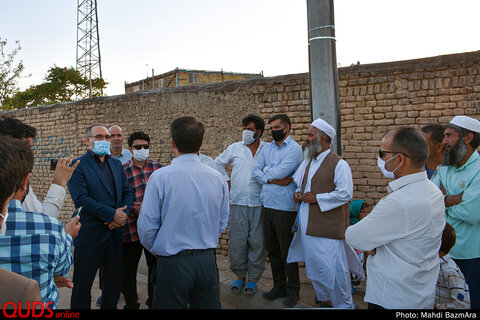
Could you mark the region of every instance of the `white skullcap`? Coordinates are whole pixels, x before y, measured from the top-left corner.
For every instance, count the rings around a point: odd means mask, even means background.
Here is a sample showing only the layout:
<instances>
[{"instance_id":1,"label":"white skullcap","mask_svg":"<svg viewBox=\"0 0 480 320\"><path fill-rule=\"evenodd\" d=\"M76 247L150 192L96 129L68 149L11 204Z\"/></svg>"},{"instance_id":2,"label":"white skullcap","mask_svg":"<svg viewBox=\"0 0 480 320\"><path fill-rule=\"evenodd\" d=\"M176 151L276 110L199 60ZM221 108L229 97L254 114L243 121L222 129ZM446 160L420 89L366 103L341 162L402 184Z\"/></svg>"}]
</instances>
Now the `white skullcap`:
<instances>
[{"instance_id":1,"label":"white skullcap","mask_svg":"<svg viewBox=\"0 0 480 320\"><path fill-rule=\"evenodd\" d=\"M313 126L324 132L327 135L333 140L336 134L336 133L335 129L324 120L320 118L319 118L312 122L311 126Z\"/></svg>"},{"instance_id":2,"label":"white skullcap","mask_svg":"<svg viewBox=\"0 0 480 320\"><path fill-rule=\"evenodd\" d=\"M480 133L480 121L476 119L467 116L459 115L460 116L455 116L449 123L460 127L474 132Z\"/></svg>"}]
</instances>

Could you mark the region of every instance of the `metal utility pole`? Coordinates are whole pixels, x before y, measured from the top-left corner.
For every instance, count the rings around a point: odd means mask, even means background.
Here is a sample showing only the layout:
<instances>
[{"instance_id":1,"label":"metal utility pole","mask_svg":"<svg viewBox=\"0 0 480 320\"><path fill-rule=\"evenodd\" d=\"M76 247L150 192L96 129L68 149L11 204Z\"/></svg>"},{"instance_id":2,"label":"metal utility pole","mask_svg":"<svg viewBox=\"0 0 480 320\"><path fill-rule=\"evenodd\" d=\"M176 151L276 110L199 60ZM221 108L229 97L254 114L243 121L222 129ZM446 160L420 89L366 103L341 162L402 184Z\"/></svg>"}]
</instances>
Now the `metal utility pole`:
<instances>
[{"instance_id":1,"label":"metal utility pole","mask_svg":"<svg viewBox=\"0 0 480 320\"><path fill-rule=\"evenodd\" d=\"M88 79L90 83L90 87L89 96L92 97L92 79L98 78L102 78L101 63L99 37L98 23L97 4L97 0L77 0L77 39L76 62L76 68L80 73L80 74ZM101 93L103 96L103 88Z\"/></svg>"},{"instance_id":2,"label":"metal utility pole","mask_svg":"<svg viewBox=\"0 0 480 320\"><path fill-rule=\"evenodd\" d=\"M341 140L340 109L338 86L338 80L336 56L334 16L334 11L333 0L307 0L308 28L309 50L310 88L311 109L312 119L314 120L320 117L326 121L336 129L336 136L331 146L332 151L340 155L342 154Z\"/></svg>"}]
</instances>

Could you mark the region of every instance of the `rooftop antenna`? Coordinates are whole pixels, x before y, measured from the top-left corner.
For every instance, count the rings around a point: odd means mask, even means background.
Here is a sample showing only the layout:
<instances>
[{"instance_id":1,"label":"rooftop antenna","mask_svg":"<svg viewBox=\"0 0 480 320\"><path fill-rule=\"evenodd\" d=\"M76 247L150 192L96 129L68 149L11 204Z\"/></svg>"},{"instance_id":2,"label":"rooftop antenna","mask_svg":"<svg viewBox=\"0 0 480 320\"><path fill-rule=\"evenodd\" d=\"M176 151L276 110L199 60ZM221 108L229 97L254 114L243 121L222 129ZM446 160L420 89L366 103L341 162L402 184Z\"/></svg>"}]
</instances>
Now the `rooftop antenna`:
<instances>
[{"instance_id":1,"label":"rooftop antenna","mask_svg":"<svg viewBox=\"0 0 480 320\"><path fill-rule=\"evenodd\" d=\"M92 97L92 79L98 78L102 78L101 63L99 37L97 5L97 0L77 0L77 38L76 61L76 68L82 76L87 78L89 81L89 97ZM101 89L101 94L103 97L103 89Z\"/></svg>"}]
</instances>

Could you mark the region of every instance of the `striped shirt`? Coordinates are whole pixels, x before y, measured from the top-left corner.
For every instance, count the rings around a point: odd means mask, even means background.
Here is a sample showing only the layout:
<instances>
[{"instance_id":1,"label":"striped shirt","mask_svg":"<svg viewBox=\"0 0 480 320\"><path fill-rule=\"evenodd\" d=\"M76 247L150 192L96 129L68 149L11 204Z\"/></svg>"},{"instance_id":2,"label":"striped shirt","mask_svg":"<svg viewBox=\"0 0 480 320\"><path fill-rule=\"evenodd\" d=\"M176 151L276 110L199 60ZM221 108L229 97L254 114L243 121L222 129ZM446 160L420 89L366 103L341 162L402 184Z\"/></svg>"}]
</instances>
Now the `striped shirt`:
<instances>
[{"instance_id":1,"label":"striped shirt","mask_svg":"<svg viewBox=\"0 0 480 320\"><path fill-rule=\"evenodd\" d=\"M56 219L41 213L27 212L23 211L21 202L17 200L11 200L8 206L8 218L6 222L7 230L5 234L0 237L0 267L37 281L39 285L43 303L52 302L51 308L57 308L58 292L54 280L54 275L66 276L73 264L73 257L71 253L72 237L66 233L62 224Z\"/></svg>"},{"instance_id":2,"label":"striped shirt","mask_svg":"<svg viewBox=\"0 0 480 320\"><path fill-rule=\"evenodd\" d=\"M141 205L147 184L148 181L152 173L156 170L162 167L160 163L147 159L143 168L136 166L132 160L123 165L126 175L126 176L134 195L132 211ZM137 230L137 222L138 216L130 214L125 225L123 241L126 242L130 242L139 241Z\"/></svg>"},{"instance_id":3,"label":"striped shirt","mask_svg":"<svg viewBox=\"0 0 480 320\"><path fill-rule=\"evenodd\" d=\"M440 258L440 271L436 286L435 308L440 309L470 309L470 301L469 288L462 273L459 268L448 254Z\"/></svg>"}]
</instances>

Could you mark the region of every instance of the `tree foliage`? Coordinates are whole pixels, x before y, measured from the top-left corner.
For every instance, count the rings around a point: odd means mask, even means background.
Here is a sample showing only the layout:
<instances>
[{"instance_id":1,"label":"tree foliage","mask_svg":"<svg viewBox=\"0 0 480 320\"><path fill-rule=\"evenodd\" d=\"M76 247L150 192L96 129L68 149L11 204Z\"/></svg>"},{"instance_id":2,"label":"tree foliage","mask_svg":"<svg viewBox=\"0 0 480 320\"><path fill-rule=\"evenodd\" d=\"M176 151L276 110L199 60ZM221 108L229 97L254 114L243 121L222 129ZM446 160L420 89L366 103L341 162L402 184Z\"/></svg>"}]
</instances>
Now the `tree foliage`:
<instances>
[{"instance_id":1,"label":"tree foliage","mask_svg":"<svg viewBox=\"0 0 480 320\"><path fill-rule=\"evenodd\" d=\"M14 96L19 90L17 81L21 78L22 73L24 70L24 66L21 60L16 64L15 59L21 49L20 42L15 40L15 48L12 52L7 52L7 39L0 38L0 105L5 104L6 100Z\"/></svg>"},{"instance_id":2,"label":"tree foliage","mask_svg":"<svg viewBox=\"0 0 480 320\"><path fill-rule=\"evenodd\" d=\"M3 106L3 110L13 109L43 105L86 98L90 96L90 82L86 77L82 77L79 71L72 67L68 68L62 68L55 66L50 68L44 79L46 81L39 85L34 85L24 91L17 92L13 97L7 98ZM101 96L102 90L106 88L107 83L101 78L92 79L92 91L91 96Z\"/></svg>"}]
</instances>

